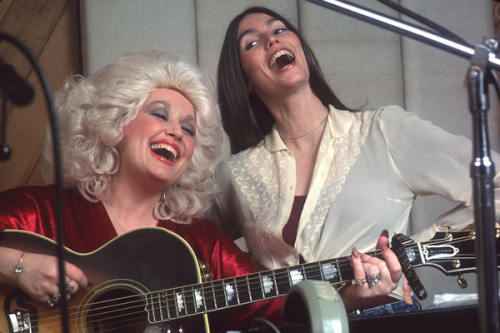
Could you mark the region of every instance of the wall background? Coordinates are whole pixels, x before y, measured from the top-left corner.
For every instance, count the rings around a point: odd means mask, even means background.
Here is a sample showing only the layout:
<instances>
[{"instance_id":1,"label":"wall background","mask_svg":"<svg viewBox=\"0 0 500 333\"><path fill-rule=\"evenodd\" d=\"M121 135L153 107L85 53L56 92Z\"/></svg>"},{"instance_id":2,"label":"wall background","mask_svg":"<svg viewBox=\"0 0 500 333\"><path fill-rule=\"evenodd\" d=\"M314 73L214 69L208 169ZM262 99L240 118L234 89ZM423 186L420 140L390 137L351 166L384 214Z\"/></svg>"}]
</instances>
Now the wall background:
<instances>
[{"instance_id":1,"label":"wall background","mask_svg":"<svg viewBox=\"0 0 500 333\"><path fill-rule=\"evenodd\" d=\"M376 107L388 104L399 104L452 132L470 137L471 128L466 89L463 84L468 67L468 61L426 45L302 0L87 0L0 0L0 30L14 35L29 47L38 58L46 72L53 91L58 90L65 76L74 73L90 73L110 62L124 52L141 49L159 49L169 51L199 65L215 79L215 73L219 51L225 29L231 18L249 5L265 5L283 14L299 27L314 50L333 88L344 102L352 106ZM20 185L42 183L40 151L48 118L45 103L38 80L31 67L20 52L6 43L0 43L0 56L3 61L15 67L18 73L34 85L36 92L35 100L26 107L9 107L8 118L7 143L12 149L12 156L7 162L0 162L0 190ZM422 0L418 1L400 0L401 4L456 33L473 45L481 43L485 37L492 38L500 31L500 3L489 0ZM460 292L453 277L446 277L434 268L420 268L417 272L431 295L445 291ZM419 202L413 216L415 231L451 205L436 198L430 197ZM489 114L490 137L492 148L499 150L497 98L491 89L492 105ZM398 14L375 0L356 0L357 3L393 16ZM469 287L466 292L475 292L474 274L468 274Z\"/></svg>"},{"instance_id":2,"label":"wall background","mask_svg":"<svg viewBox=\"0 0 500 333\"><path fill-rule=\"evenodd\" d=\"M471 137L471 122L464 79L469 66L469 61L441 50L328 9L304 0L193 0L148 0L148 6L133 0L85 0L82 4L83 59L86 73L91 73L112 61L122 53L138 49L159 49L171 52L199 65L215 79L219 51L227 25L234 16L250 5L263 5L275 10L286 17L299 28L314 51L333 89L346 104L355 107L365 105L368 109L390 104L399 104L453 133ZM473 45L482 43L484 37L493 38L494 19L491 0L458 0L422 1L400 0L400 4L439 24L458 35ZM427 197L419 200L412 214L412 229L410 233L417 232L447 209L451 209L453 205L437 197ZM426 301L426 306L433 301L433 294L444 292L462 292L455 282L455 278L448 278L434 268L422 268L419 272L431 296ZM490 137L493 149L498 149L500 144L496 98L493 94L493 112L489 113ZM399 16L396 11L375 0L357 0L356 3L391 16ZM468 292L475 292L475 276L470 273Z\"/></svg>"}]
</instances>

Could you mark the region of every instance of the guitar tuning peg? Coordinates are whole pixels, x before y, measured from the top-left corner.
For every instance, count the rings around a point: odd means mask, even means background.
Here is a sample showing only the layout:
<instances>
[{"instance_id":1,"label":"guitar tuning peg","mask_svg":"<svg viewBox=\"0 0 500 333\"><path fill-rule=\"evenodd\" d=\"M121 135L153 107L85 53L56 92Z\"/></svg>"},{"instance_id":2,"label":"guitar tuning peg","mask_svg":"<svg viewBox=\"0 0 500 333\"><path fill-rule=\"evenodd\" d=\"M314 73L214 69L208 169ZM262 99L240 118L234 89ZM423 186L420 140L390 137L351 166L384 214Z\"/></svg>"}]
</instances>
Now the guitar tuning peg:
<instances>
[{"instance_id":1,"label":"guitar tuning peg","mask_svg":"<svg viewBox=\"0 0 500 333\"><path fill-rule=\"evenodd\" d=\"M465 289L467 286L467 282L463 276L463 274L462 273L458 273L458 275L457 282L460 287L460 288Z\"/></svg>"},{"instance_id":2,"label":"guitar tuning peg","mask_svg":"<svg viewBox=\"0 0 500 333\"><path fill-rule=\"evenodd\" d=\"M448 240L452 240L453 238L453 236L451 232L451 227L447 226L449 227L446 227L445 235L445 239Z\"/></svg>"}]
</instances>

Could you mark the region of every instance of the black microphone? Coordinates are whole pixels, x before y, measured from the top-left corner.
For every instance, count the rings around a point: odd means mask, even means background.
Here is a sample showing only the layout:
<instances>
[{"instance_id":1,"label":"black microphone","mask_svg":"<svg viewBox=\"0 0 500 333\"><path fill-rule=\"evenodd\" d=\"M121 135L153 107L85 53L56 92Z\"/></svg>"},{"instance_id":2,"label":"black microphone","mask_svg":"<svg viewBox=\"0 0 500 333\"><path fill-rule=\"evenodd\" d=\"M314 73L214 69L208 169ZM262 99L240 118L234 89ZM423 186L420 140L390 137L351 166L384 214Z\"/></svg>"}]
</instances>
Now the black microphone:
<instances>
[{"instance_id":1,"label":"black microphone","mask_svg":"<svg viewBox=\"0 0 500 333\"><path fill-rule=\"evenodd\" d=\"M1 134L0 140L1 138L0 145L0 161L5 161L9 159L11 154L11 150L10 147L5 144L6 140L6 132L7 124L6 126L7 118L7 102L5 99L2 101L1 120L1 130L0 134Z\"/></svg>"},{"instance_id":2,"label":"black microphone","mask_svg":"<svg viewBox=\"0 0 500 333\"><path fill-rule=\"evenodd\" d=\"M23 79L19 76L13 67L3 62L3 61L0 57L0 92L11 101L15 105L23 106L28 104L32 101L34 94L33 88Z\"/></svg>"},{"instance_id":3,"label":"black microphone","mask_svg":"<svg viewBox=\"0 0 500 333\"><path fill-rule=\"evenodd\" d=\"M19 76L13 67L3 62L2 58L0 58L0 96L9 99L14 105L23 106L28 104L32 101L34 94L33 88L23 79ZM11 154L11 148L5 144L6 136L7 109L6 100L4 100L2 111L2 126L0 148L0 161L5 161L9 159Z\"/></svg>"},{"instance_id":4,"label":"black microphone","mask_svg":"<svg viewBox=\"0 0 500 333\"><path fill-rule=\"evenodd\" d=\"M5 161L9 159L11 155L11 151L10 147L5 144L0 144L0 161Z\"/></svg>"}]
</instances>

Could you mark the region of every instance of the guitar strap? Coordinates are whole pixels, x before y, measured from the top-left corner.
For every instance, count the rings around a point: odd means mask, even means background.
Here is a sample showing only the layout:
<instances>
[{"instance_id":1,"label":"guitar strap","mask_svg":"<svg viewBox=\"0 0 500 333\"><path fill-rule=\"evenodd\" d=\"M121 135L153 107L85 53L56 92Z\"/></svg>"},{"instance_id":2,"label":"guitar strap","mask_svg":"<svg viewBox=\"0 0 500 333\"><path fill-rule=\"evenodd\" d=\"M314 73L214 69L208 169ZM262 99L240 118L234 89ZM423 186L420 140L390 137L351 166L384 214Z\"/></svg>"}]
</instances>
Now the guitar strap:
<instances>
[{"instance_id":1,"label":"guitar strap","mask_svg":"<svg viewBox=\"0 0 500 333\"><path fill-rule=\"evenodd\" d=\"M392 249L396 255L401 265L403 273L407 279L410 286L416 294L419 299L423 300L427 297L427 293L410 263L408 256L405 249L404 244L414 243L412 239L402 234L395 234L392 239Z\"/></svg>"}]
</instances>

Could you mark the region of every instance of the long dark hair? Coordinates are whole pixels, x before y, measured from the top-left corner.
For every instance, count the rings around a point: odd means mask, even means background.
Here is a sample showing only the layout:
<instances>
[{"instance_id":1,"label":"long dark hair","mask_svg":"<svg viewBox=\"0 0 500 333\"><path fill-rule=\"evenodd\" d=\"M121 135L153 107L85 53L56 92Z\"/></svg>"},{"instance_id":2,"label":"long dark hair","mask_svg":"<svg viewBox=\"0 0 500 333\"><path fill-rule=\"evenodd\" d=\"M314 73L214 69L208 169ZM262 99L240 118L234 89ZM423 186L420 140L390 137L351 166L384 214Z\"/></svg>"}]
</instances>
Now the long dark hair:
<instances>
[{"instance_id":1,"label":"long dark hair","mask_svg":"<svg viewBox=\"0 0 500 333\"><path fill-rule=\"evenodd\" d=\"M298 36L305 54L310 73L309 82L314 93L324 105L330 104L339 109L348 110L346 106L340 101L328 85L317 60L313 52L297 29L286 19L277 13L265 7L250 7L234 18L228 26L220 55L217 72L217 87L223 126L230 140L231 153L234 154L258 144L271 129L275 120L267 107L255 93L248 94L245 81L245 76L241 67L237 36L239 25L243 18L252 13L263 13L271 16L283 22L287 28Z\"/></svg>"}]
</instances>

